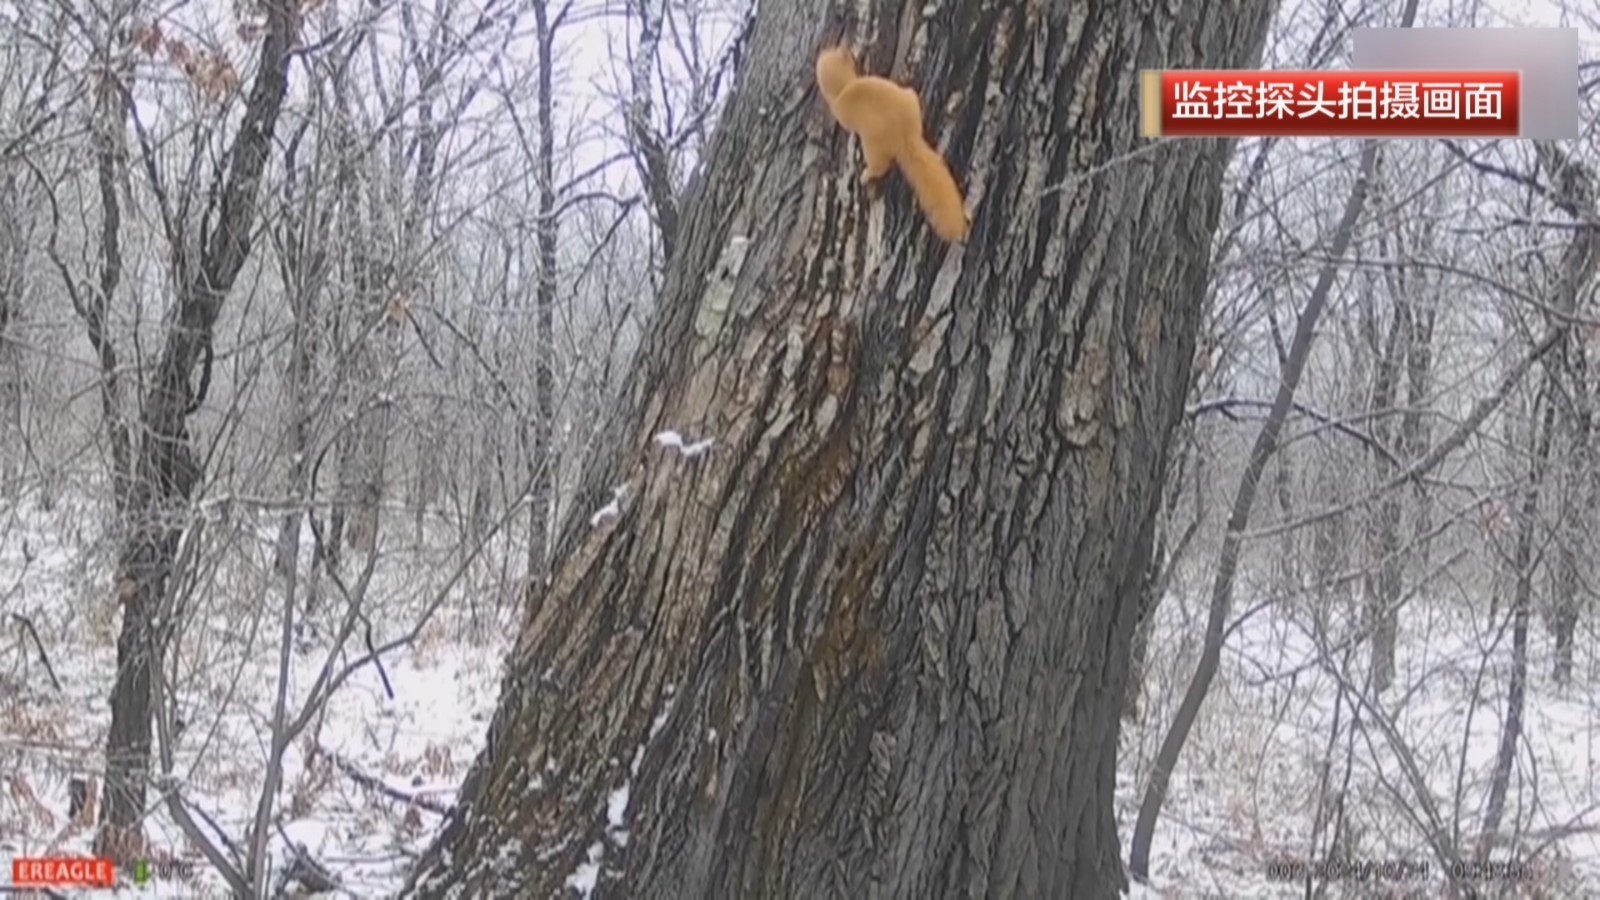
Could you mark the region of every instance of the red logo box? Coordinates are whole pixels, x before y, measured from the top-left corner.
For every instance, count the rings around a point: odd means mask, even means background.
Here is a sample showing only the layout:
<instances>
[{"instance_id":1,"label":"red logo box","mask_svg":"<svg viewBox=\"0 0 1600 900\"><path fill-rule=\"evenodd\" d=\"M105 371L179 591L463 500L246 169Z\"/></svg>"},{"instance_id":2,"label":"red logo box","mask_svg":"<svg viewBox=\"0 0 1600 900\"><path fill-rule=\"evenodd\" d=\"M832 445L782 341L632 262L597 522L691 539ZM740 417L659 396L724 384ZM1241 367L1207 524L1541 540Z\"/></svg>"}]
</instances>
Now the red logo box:
<instances>
[{"instance_id":1,"label":"red logo box","mask_svg":"<svg viewBox=\"0 0 1600 900\"><path fill-rule=\"evenodd\" d=\"M12 880L14 885L33 887L85 886L90 887L111 887L115 884L113 863L111 859L87 857L43 857L33 858L19 857L12 860Z\"/></svg>"}]
</instances>

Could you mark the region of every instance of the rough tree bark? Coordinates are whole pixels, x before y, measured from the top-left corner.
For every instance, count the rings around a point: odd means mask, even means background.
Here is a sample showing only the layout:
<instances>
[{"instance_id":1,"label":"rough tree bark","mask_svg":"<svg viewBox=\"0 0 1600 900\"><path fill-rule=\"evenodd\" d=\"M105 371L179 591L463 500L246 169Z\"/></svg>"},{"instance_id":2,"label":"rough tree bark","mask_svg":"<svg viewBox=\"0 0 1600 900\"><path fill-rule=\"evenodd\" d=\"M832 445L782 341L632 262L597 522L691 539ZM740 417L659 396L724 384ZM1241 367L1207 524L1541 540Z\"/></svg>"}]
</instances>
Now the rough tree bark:
<instances>
[{"instance_id":1,"label":"rough tree bark","mask_svg":"<svg viewBox=\"0 0 1600 900\"><path fill-rule=\"evenodd\" d=\"M111 695L111 719L96 853L121 859L142 854L142 833L151 749L151 684L175 618L164 602L173 564L185 530L182 512L200 476L186 424L203 394L210 361L212 333L224 300L249 255L257 219L257 197L286 90L290 51L300 31L300 5L286 0L262 0L266 21L259 67L234 141L228 153L224 179L205 218L210 227L201 235L199 259L185 259L187 241L172 241L178 292L155 371L142 406L133 484L128 507L132 526L120 550L117 581L123 616L117 647L117 672ZM166 216L169 239L183 226ZM191 378L204 361L199 389Z\"/></svg>"},{"instance_id":2,"label":"rough tree bark","mask_svg":"<svg viewBox=\"0 0 1600 900\"><path fill-rule=\"evenodd\" d=\"M914 79L932 136L963 173L976 223L968 246L947 248L931 235L897 176L870 202L858 185L859 154L829 119L811 81L814 53L841 33L840 4L801 0L760 6L741 78L687 203L661 306L557 546L550 588L532 593L486 747L464 784L462 802L404 890L407 896L553 897L587 864L603 897L1108 897L1123 883L1111 796L1132 628L1171 436L1186 396L1228 141L1144 142L1135 135L1138 67L1250 65L1256 60L1274 4L953 3L920 25L886 0L874 0L850 31L869 70ZM666 428L715 445L695 456L652 442Z\"/></svg>"},{"instance_id":3,"label":"rough tree bark","mask_svg":"<svg viewBox=\"0 0 1600 900\"><path fill-rule=\"evenodd\" d=\"M1138 601L1135 626L1130 651L1129 675L1124 697L1123 716L1128 722L1137 722L1141 715L1149 647L1161 601L1167 596L1178 569L1205 519L1206 461L1196 445L1191 421L1178 427L1190 429L1189 434L1174 438L1176 459L1170 461L1163 505L1158 508L1157 538ZM1194 511L1175 542L1165 530L1174 527L1177 504L1191 495L1194 502ZM1184 491L1185 470L1191 467L1194 473L1190 490Z\"/></svg>"},{"instance_id":4,"label":"rough tree bark","mask_svg":"<svg viewBox=\"0 0 1600 900\"><path fill-rule=\"evenodd\" d=\"M554 102L555 35L573 6L569 0L552 17L545 1L537 0L533 3L538 71L537 104L538 143L536 177L539 219L536 229L539 265L535 299L533 363L535 368L534 420L531 424L531 441L524 442L530 468L530 516L528 576L531 583L542 587L548 582L551 523L559 466L556 444L554 371L556 350L554 315L557 286L557 245L559 222L556 210Z\"/></svg>"}]
</instances>

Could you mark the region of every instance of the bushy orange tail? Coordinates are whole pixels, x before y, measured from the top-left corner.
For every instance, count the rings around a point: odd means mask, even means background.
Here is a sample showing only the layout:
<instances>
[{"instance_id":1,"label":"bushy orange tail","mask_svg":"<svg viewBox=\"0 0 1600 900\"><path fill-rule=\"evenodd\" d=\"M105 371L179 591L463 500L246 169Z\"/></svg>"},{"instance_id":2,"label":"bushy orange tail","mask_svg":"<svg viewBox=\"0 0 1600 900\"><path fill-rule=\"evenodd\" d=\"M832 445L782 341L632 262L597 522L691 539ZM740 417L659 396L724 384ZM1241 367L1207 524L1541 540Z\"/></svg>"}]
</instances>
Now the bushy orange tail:
<instances>
[{"instance_id":1,"label":"bushy orange tail","mask_svg":"<svg viewBox=\"0 0 1600 900\"><path fill-rule=\"evenodd\" d=\"M903 154L897 161L919 204L935 232L948 243L964 239L970 230L971 220L964 207L961 192L947 164L941 155L918 135L915 139L908 141Z\"/></svg>"}]
</instances>

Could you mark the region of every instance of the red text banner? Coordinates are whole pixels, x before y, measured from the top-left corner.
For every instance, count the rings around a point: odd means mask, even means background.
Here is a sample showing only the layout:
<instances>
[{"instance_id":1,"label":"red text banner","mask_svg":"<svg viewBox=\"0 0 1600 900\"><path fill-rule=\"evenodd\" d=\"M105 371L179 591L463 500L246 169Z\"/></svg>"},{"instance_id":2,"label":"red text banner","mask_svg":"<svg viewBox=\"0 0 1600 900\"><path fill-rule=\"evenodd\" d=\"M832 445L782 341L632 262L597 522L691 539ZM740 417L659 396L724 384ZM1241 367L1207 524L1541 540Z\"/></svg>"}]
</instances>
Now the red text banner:
<instances>
[{"instance_id":1,"label":"red text banner","mask_svg":"<svg viewBox=\"0 0 1600 900\"><path fill-rule=\"evenodd\" d=\"M1518 136L1520 123L1520 74L1512 70L1424 70L1280 71L1240 70L1148 70L1142 73L1141 131L1147 136L1182 137L1316 136L1390 138L1423 137L1480 138Z\"/></svg>"}]
</instances>

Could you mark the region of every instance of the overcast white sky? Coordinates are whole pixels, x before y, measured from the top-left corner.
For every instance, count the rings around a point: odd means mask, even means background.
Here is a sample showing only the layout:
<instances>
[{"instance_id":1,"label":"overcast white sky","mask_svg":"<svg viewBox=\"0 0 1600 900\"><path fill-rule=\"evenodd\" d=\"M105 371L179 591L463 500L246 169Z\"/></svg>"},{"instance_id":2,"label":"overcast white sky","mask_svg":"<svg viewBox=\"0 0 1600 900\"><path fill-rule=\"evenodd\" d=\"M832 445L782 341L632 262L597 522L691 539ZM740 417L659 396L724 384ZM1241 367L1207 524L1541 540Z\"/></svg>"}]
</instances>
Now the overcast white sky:
<instances>
[{"instance_id":1,"label":"overcast white sky","mask_svg":"<svg viewBox=\"0 0 1600 900\"><path fill-rule=\"evenodd\" d=\"M613 96L628 83L627 62L637 41L638 22L624 17L622 0L576 0L568 23L557 35L556 129L561 151L557 169L573 173L592 166L617 150ZM254 45L241 40L234 4L202 0L161 6L163 32L198 47L214 40L237 65L254 66ZM470 108L457 151L480 157L492 144L503 153L513 151L516 139L509 131L491 137L478 130L511 128L502 103L487 89ZM526 81L525 101L518 107L527 128L533 125L532 78L536 71L533 13L522 12L498 73L489 75L490 86L522 76ZM701 41L708 63L722 52L738 26L738 5L728 0L693 0L686 8L699 9ZM154 134L194 114L191 103L145 86L136 92L139 115ZM314 44L370 7L358 0L328 0L308 17L304 42ZM400 6L390 3L376 26L377 43L391 80L402 49ZM471 61L455 70L443 102L451 102L471 79L484 72L499 34L478 37ZM469 29L487 3L483 0L454 0L450 21L458 33ZM664 42L657 79L678 85L684 81L683 69L674 47ZM356 78L362 100L377 119L378 100L371 84L367 53L360 54ZM412 5L419 33L427 34L442 3L419 2ZM307 79L291 77L291 95L305 97ZM627 167L617 167L608 186L618 189L617 178L632 179ZM514 10L522 0L489 0L503 10ZM156 65L146 71L173 80L177 75ZM16 15L16 6L0 0L0 14ZM242 72L245 90L252 70ZM657 115L663 106L658 88Z\"/></svg>"},{"instance_id":2,"label":"overcast white sky","mask_svg":"<svg viewBox=\"0 0 1600 900\"><path fill-rule=\"evenodd\" d=\"M576 0L574 16L578 21L565 27L558 42L557 138L570 152L559 168L569 173L589 167L617 150L616 121L608 95L627 82L626 62L637 36L637 22L622 15L623 0ZM1600 0L1579 0L1565 4L1551 0L1496 0L1490 3L1465 4L1477 26L1577 26L1586 57L1600 55ZM219 0L180 0L159 6L167 34L203 35L219 40L234 60L251 60L252 49L239 39L233 3ZM707 56L716 56L735 32L742 0L673 0L701 11ZM491 149L508 150L513 143L509 134L485 133L482 129L501 130L505 116L487 96L475 104L476 124L455 148L458 153L480 156ZM413 4L420 31L427 32L436 9L449 2L457 8L451 19L464 30L488 1L514 9L522 0L422 0ZM345 21L372 8L366 0L326 0L307 25L307 42L316 42L325 32L330 21ZM533 74L532 14L524 11L517 28L522 37L509 46L507 70ZM1469 21L1461 3L1429 0L1419 9L1418 26L1434 26ZM398 58L400 46L399 6L390 3L378 26L379 46L390 59ZM1288 0L1280 12L1280 29L1292 21L1302 30L1324 14L1323 3ZM161 131L161 114L149 90L140 92L140 115L157 131ZM1269 58L1268 66L1284 66L1297 55L1299 42L1291 38ZM455 92L482 67L488 47L479 49L476 62L457 71L453 85ZM666 81L682 80L670 45L662 55ZM607 187L621 190L633 174L626 166L618 166ZM19 8L15 0L0 0L0 11L15 17ZM378 104L363 73L364 99L371 106ZM169 114L190 115L187 102L171 107ZM293 79L291 90L304 91L305 79ZM37 16L45 7L29 4Z\"/></svg>"}]
</instances>

